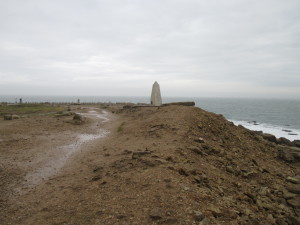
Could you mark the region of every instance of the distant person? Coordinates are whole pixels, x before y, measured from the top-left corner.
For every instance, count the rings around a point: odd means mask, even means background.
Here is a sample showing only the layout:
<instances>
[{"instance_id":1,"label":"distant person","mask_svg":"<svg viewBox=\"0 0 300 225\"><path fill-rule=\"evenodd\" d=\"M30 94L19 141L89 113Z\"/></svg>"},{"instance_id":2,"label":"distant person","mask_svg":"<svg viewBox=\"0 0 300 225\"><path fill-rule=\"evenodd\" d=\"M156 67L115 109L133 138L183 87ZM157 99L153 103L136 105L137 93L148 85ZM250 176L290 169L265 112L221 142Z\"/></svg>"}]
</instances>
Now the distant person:
<instances>
[{"instance_id":1,"label":"distant person","mask_svg":"<svg viewBox=\"0 0 300 225\"><path fill-rule=\"evenodd\" d=\"M22 104L22 98L20 98L20 104Z\"/></svg>"}]
</instances>

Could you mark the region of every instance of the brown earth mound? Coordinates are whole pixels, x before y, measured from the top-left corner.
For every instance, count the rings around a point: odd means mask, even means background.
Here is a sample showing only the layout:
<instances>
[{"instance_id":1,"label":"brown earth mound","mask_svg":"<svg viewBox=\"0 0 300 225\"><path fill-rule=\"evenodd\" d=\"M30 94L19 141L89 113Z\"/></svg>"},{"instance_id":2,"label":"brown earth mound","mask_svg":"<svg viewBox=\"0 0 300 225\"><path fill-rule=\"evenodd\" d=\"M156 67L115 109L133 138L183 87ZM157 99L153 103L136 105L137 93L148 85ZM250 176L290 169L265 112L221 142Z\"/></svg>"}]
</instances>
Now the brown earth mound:
<instances>
[{"instance_id":1,"label":"brown earth mound","mask_svg":"<svg viewBox=\"0 0 300 225\"><path fill-rule=\"evenodd\" d=\"M300 224L299 217L299 181L300 170L297 159L289 163L281 159L279 153L283 147L264 139L261 135L234 125L220 116L194 107L176 106L129 108L121 110L114 109L119 115L111 124L111 132L108 138L94 142L90 145L85 147L85 151L75 156L70 164L65 166L64 170L26 194L18 197L18 201L7 201L2 218L2 224L195 224Z\"/></svg>"}]
</instances>

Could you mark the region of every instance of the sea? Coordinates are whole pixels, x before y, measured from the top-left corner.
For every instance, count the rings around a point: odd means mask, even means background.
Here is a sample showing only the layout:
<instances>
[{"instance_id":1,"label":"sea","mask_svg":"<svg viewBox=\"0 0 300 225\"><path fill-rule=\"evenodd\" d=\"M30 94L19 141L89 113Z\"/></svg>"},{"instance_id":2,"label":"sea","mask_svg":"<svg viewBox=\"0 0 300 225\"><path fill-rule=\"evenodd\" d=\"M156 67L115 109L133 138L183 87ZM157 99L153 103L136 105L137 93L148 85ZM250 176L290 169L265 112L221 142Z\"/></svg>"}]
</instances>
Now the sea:
<instances>
[{"instance_id":1,"label":"sea","mask_svg":"<svg viewBox=\"0 0 300 225\"><path fill-rule=\"evenodd\" d=\"M239 98L214 98L192 97L163 97L163 103L186 101L195 101L196 106L210 112L221 114L228 120L237 125L241 125L251 130L261 131L275 135L277 137L284 137L292 141L300 138L300 99L261 99ZM43 102L60 103L76 103L78 100L82 103L86 102L91 103L96 103L100 102L105 103L130 102L135 103L150 103L150 97L110 96L11 96L13 95L7 96L2 95L0 98L0 102L18 103L21 97L24 104L25 103L39 103Z\"/></svg>"}]
</instances>

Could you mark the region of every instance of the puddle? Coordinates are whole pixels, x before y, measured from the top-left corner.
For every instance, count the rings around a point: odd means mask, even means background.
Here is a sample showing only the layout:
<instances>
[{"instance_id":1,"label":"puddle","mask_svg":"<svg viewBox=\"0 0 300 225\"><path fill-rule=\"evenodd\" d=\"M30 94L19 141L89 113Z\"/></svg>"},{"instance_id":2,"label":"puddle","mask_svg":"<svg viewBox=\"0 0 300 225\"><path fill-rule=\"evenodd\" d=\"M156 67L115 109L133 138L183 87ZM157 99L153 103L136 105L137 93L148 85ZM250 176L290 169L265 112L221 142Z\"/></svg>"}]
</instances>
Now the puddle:
<instances>
[{"instance_id":1,"label":"puddle","mask_svg":"<svg viewBox=\"0 0 300 225\"><path fill-rule=\"evenodd\" d=\"M28 189L32 188L41 182L41 181L46 180L50 177L58 173L62 168L69 160L71 156L72 156L79 151L82 151L82 145L94 140L98 139L103 138L109 134L108 130L99 129L97 134L88 134L84 133L82 134L78 134L73 143L67 145L63 145L51 150L55 152L55 158L53 158L41 167L40 167L29 173L25 177L25 184L19 189L15 191L20 194L28 193ZM101 119L101 123L109 121L108 117L108 113L104 111L101 112L101 114L95 111L91 111L83 114L86 115Z\"/></svg>"},{"instance_id":2,"label":"puddle","mask_svg":"<svg viewBox=\"0 0 300 225\"><path fill-rule=\"evenodd\" d=\"M70 145L60 146L59 148L57 148L66 153L65 156L71 155L79 150L80 150L81 145L85 143L96 139L105 137L109 132L105 130L102 129L100 133L98 134L79 134L75 143L69 144Z\"/></svg>"},{"instance_id":3,"label":"puddle","mask_svg":"<svg viewBox=\"0 0 300 225\"><path fill-rule=\"evenodd\" d=\"M81 113L79 114L87 117L94 117L102 120L101 122L105 123L109 121L109 118L106 116L108 116L108 112L107 112L103 110L102 111L101 113L91 110L93 111L89 111L86 113Z\"/></svg>"},{"instance_id":4,"label":"puddle","mask_svg":"<svg viewBox=\"0 0 300 225\"><path fill-rule=\"evenodd\" d=\"M38 169L33 172L26 175L25 179L28 187L32 187L36 185L41 181L46 179L56 174L67 162L72 155L77 152L81 150L81 146L86 143L88 142L96 139L105 137L109 132L105 130L100 130L102 131L98 134L79 134L75 142L71 144L67 145L61 146L54 150L57 151L57 158L51 160L42 167Z\"/></svg>"}]
</instances>

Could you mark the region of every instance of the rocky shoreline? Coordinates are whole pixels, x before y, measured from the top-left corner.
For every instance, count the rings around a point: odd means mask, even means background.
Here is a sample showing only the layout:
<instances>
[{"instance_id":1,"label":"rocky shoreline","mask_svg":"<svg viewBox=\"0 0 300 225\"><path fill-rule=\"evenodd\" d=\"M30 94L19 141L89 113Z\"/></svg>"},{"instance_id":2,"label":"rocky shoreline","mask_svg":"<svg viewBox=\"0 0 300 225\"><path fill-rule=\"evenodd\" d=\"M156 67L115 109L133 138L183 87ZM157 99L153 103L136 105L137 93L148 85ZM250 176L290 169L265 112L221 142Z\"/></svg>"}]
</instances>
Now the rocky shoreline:
<instances>
[{"instance_id":1,"label":"rocky shoreline","mask_svg":"<svg viewBox=\"0 0 300 225\"><path fill-rule=\"evenodd\" d=\"M263 138L272 142L280 145L284 145L294 147L300 147L300 140L298 140L290 141L289 139L282 137L278 138L277 139L274 135L266 133L258 132L257 133L262 135Z\"/></svg>"}]
</instances>

